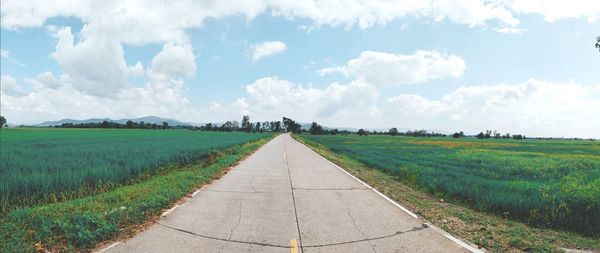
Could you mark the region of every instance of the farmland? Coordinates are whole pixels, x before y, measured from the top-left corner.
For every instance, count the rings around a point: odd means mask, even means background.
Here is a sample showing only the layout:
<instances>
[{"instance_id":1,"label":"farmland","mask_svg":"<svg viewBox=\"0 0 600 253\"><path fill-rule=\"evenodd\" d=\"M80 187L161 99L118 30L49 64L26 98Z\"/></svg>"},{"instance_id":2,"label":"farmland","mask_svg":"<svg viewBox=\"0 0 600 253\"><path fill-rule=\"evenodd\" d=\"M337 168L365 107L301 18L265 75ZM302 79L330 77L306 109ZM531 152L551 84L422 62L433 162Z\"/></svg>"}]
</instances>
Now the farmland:
<instances>
[{"instance_id":1,"label":"farmland","mask_svg":"<svg viewBox=\"0 0 600 253\"><path fill-rule=\"evenodd\" d=\"M52 129L1 129L0 134L0 205L3 213L15 207L33 205L67 200L107 191L121 185L176 169L181 166L204 161L210 158L211 152L266 137L271 134L222 133L181 130L162 130Z\"/></svg>"},{"instance_id":2,"label":"farmland","mask_svg":"<svg viewBox=\"0 0 600 253\"><path fill-rule=\"evenodd\" d=\"M587 235L597 236L600 232L600 160L600 143L589 141L526 140L490 140L435 138L421 138L378 136L324 136L302 135L301 139L322 145L335 153L344 155L394 176L400 182L437 197L468 206L477 211L482 211L517 220L539 227L546 227L572 231Z\"/></svg>"}]
</instances>

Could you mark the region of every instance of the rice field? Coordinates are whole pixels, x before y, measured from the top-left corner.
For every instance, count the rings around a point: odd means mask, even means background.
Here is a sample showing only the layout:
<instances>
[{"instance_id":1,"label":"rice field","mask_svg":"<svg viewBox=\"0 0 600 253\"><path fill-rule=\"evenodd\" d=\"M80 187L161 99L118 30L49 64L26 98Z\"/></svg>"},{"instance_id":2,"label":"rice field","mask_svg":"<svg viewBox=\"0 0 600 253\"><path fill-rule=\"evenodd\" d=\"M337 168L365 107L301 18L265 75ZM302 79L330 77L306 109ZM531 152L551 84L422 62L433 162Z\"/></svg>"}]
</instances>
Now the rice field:
<instances>
[{"instance_id":1,"label":"rice field","mask_svg":"<svg viewBox=\"0 0 600 253\"><path fill-rule=\"evenodd\" d=\"M135 130L113 129L0 129L0 202L2 214L13 207L60 201L103 191L139 178L159 173L166 167L184 165L205 160L211 152L266 137L271 134L249 134L240 132L226 133L183 130Z\"/></svg>"},{"instance_id":2,"label":"rice field","mask_svg":"<svg viewBox=\"0 0 600 253\"><path fill-rule=\"evenodd\" d=\"M587 235L597 236L600 232L600 142L594 141L524 140L427 138L381 136L335 136L301 135L303 139L323 145L333 151L359 161L367 165L395 175L399 181L443 199L463 204L479 211L483 211L522 221L537 226L572 231Z\"/></svg>"}]
</instances>

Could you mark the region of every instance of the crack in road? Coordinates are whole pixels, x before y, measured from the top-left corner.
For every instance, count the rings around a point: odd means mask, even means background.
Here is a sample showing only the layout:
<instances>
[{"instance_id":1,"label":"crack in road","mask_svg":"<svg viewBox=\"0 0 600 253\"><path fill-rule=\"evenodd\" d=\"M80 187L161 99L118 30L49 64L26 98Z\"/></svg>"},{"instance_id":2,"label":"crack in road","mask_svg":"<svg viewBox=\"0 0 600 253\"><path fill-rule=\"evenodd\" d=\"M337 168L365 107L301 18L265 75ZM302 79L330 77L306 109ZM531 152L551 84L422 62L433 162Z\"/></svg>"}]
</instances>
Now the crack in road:
<instances>
[{"instance_id":1,"label":"crack in road","mask_svg":"<svg viewBox=\"0 0 600 253\"><path fill-rule=\"evenodd\" d=\"M235 243L252 245L268 247L281 248L292 248L287 245L281 245L269 243L236 240L221 238L199 234L194 232L182 229L177 228L158 222L156 224L164 227L170 229L180 232L207 239L215 240L219 241ZM323 244L309 245L303 245L302 248L314 248L334 246L356 243L363 242L378 240L384 239L396 236L402 235L427 229L427 227L424 226L420 227L414 227L411 229L404 231L398 231L392 234L356 240L339 242Z\"/></svg>"},{"instance_id":2,"label":"crack in road","mask_svg":"<svg viewBox=\"0 0 600 253\"><path fill-rule=\"evenodd\" d=\"M255 242L236 240L221 238L210 236L200 234L190 231L173 227L168 225L157 222L156 224L176 231L184 233L203 238L208 239L226 242L254 245L261 246L269 247L284 248L290 248L290 246L284 245L273 244L267 243Z\"/></svg>"},{"instance_id":3,"label":"crack in road","mask_svg":"<svg viewBox=\"0 0 600 253\"><path fill-rule=\"evenodd\" d=\"M421 227L414 227L411 229L404 231L397 231L396 233L377 237L368 238L350 241L339 242L335 243L322 244L312 245L305 245L302 247L307 248L313 248L324 247L341 245L350 244L354 243L371 241L383 239L392 237L418 231L426 229L428 227L423 226Z\"/></svg>"},{"instance_id":4,"label":"crack in road","mask_svg":"<svg viewBox=\"0 0 600 253\"><path fill-rule=\"evenodd\" d=\"M293 188L293 190L313 191L344 191L361 190L371 190L371 189L363 187L352 187L350 188Z\"/></svg>"},{"instance_id":5,"label":"crack in road","mask_svg":"<svg viewBox=\"0 0 600 253\"><path fill-rule=\"evenodd\" d=\"M239 201L238 219L236 225L231 229L227 240L230 241L234 232L239 226L241 222L242 214L242 200L239 200ZM224 245L222 245L219 250L219 252L226 246Z\"/></svg>"},{"instance_id":6,"label":"crack in road","mask_svg":"<svg viewBox=\"0 0 600 253\"><path fill-rule=\"evenodd\" d=\"M358 226L356 218L351 214L351 212L350 208L346 202L341 195L341 193L337 191L336 190L336 194L344 205L344 206L346 210L346 214L352 221L354 227L362 236L366 238L367 236ZM372 252L376 252L371 244L369 242L369 246Z\"/></svg>"}]
</instances>

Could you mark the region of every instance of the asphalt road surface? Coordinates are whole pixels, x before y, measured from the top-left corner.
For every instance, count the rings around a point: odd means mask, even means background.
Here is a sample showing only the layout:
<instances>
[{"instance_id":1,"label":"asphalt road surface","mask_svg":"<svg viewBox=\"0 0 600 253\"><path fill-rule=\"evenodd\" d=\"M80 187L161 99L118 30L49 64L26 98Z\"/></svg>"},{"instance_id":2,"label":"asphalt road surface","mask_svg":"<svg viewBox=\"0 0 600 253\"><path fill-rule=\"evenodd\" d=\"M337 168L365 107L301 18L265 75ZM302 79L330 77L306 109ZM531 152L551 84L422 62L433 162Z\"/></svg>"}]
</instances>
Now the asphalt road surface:
<instances>
[{"instance_id":1,"label":"asphalt road surface","mask_svg":"<svg viewBox=\"0 0 600 253\"><path fill-rule=\"evenodd\" d=\"M126 241L111 245L105 252L469 252L468 245L463 246L438 229L422 225L423 221L393 202L381 195L286 134L276 137L212 184L198 191L184 204L174 209L145 231Z\"/></svg>"}]
</instances>

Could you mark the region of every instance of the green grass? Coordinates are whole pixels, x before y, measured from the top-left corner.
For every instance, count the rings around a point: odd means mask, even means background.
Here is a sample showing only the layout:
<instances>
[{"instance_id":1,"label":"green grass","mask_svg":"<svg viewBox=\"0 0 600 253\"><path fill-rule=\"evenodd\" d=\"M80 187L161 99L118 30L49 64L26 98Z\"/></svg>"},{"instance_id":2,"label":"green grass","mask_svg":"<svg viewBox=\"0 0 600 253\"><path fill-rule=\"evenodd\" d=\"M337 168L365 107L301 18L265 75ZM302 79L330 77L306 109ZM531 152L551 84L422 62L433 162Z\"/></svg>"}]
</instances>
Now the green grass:
<instances>
[{"instance_id":1,"label":"green grass","mask_svg":"<svg viewBox=\"0 0 600 253\"><path fill-rule=\"evenodd\" d=\"M489 140L438 138L421 138L378 136L312 136L306 135L301 138L321 144L336 153L346 155L369 166L397 176L399 180L406 184L435 196L466 205L476 210L501 215L537 226L571 231L597 237L600 233L600 142L584 141L516 140Z\"/></svg>"},{"instance_id":2,"label":"green grass","mask_svg":"<svg viewBox=\"0 0 600 253\"><path fill-rule=\"evenodd\" d=\"M115 238L120 235L134 233L148 221L156 218L163 210L168 208L185 195L190 193L201 186L222 175L223 171L267 142L269 138L262 138L242 145L237 145L212 153L206 160L163 172L141 181L135 184L118 187L111 191L83 198L57 203L25 208L16 208L7 213L5 217L0 218L0 252L33 252L37 247L46 249L56 252L65 252L86 251L95 247L98 243Z\"/></svg>"},{"instance_id":3,"label":"green grass","mask_svg":"<svg viewBox=\"0 0 600 253\"><path fill-rule=\"evenodd\" d=\"M329 160L341 166L346 170L377 189L386 195L400 203L439 227L451 233L476 244L492 252L561 252L560 248L581 249L596 251L600 250L599 234L588 236L566 231L544 228L533 227L523 222L515 221L503 215L477 211L460 201L449 202L438 194L430 194L404 182L405 178L401 177L396 173L365 164L357 159L355 154L346 154L339 152L333 152L328 146L323 144L321 138L331 138L326 136L318 136L294 135L295 138L304 143ZM448 141L448 139L430 139L403 138L397 141ZM336 136L354 142L345 144L350 145L371 140L356 139L352 137ZM366 137L370 138L393 138L391 137ZM563 145L578 145L569 142ZM559 147L554 147L557 149L570 150ZM556 143L555 145L559 146L564 144ZM581 142L585 146L589 143Z\"/></svg>"},{"instance_id":4,"label":"green grass","mask_svg":"<svg viewBox=\"0 0 600 253\"><path fill-rule=\"evenodd\" d=\"M0 129L0 213L5 213L15 207L57 202L78 198L107 191L121 185L134 183L166 170L205 160L212 151L222 149L266 137L271 134L224 133L181 130L134 130L112 129Z\"/></svg>"}]
</instances>

